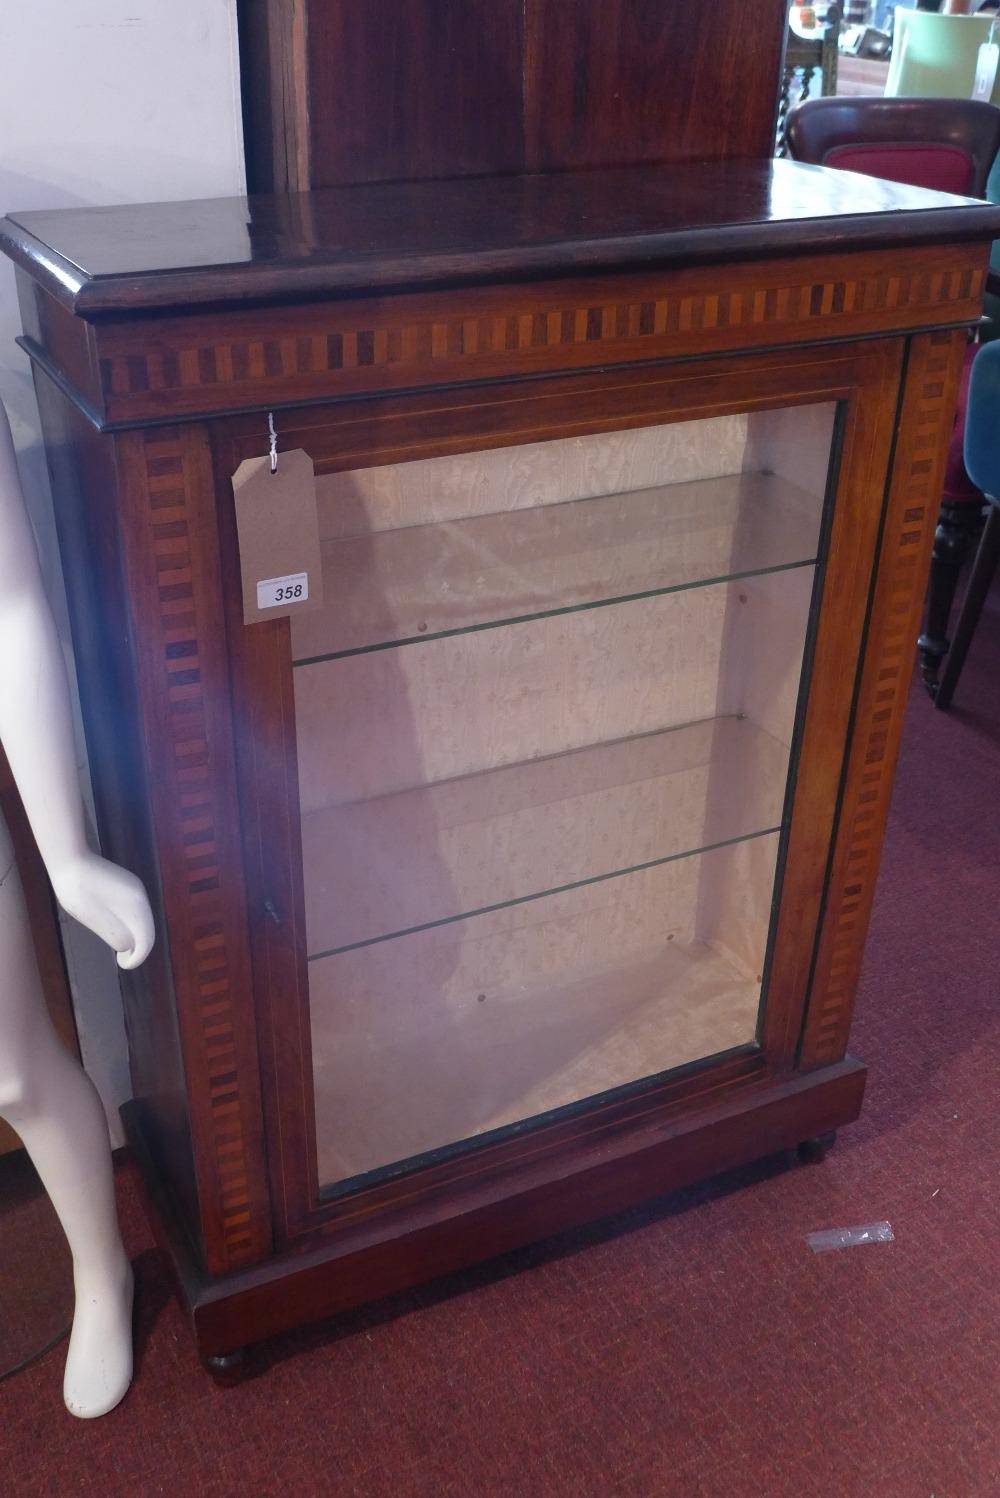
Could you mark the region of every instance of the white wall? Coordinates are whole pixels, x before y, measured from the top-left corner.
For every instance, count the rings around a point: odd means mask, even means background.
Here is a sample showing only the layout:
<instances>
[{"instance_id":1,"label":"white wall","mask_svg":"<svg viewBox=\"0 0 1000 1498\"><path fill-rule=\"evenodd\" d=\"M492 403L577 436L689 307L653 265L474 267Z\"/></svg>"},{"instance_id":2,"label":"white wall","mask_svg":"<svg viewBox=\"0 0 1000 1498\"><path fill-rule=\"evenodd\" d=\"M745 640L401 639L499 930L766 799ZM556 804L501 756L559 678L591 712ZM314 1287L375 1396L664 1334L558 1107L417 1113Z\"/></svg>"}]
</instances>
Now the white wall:
<instances>
[{"instance_id":1,"label":"white wall","mask_svg":"<svg viewBox=\"0 0 1000 1498\"><path fill-rule=\"evenodd\" d=\"M235 0L11 0L0 6L0 62L4 75L0 101L0 211L232 195L244 189ZM129 1094L128 1065L116 969L108 952L93 936L66 920L64 938L84 1060L106 1103L116 1144L121 1140L116 1108ZM20 464L57 616L63 623L65 614L54 538L50 496L27 360L13 342L19 327L12 266L0 256L0 394L11 416Z\"/></svg>"}]
</instances>

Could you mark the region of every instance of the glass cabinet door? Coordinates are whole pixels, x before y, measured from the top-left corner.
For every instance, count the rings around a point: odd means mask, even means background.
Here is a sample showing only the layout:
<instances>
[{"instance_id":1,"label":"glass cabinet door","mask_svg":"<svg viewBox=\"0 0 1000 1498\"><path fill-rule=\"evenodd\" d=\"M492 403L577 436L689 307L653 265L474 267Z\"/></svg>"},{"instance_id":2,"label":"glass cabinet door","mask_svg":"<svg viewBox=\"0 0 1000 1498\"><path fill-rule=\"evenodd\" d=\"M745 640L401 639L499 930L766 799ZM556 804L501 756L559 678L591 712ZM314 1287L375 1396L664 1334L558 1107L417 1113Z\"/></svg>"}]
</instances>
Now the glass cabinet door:
<instances>
[{"instance_id":1,"label":"glass cabinet door","mask_svg":"<svg viewBox=\"0 0 1000 1498\"><path fill-rule=\"evenodd\" d=\"M327 475L319 480L325 607L291 620L319 1181L324 1192L685 1065L756 1042L806 636L813 605L835 409L831 403L536 443Z\"/></svg>"}]
</instances>

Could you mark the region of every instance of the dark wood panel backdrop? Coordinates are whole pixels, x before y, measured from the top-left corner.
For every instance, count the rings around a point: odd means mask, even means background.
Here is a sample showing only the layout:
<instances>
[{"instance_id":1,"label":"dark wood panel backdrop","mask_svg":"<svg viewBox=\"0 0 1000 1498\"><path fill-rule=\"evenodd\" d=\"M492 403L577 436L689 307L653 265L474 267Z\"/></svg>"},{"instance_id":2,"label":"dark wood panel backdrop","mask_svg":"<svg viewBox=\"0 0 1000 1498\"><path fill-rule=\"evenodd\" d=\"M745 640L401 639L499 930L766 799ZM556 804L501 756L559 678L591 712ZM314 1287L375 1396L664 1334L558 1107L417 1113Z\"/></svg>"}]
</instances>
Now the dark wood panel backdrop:
<instances>
[{"instance_id":1,"label":"dark wood panel backdrop","mask_svg":"<svg viewBox=\"0 0 1000 1498\"><path fill-rule=\"evenodd\" d=\"M662 0L240 0L243 90L249 177L252 190L634 163L770 155L773 148L786 0L716 0L671 7Z\"/></svg>"}]
</instances>

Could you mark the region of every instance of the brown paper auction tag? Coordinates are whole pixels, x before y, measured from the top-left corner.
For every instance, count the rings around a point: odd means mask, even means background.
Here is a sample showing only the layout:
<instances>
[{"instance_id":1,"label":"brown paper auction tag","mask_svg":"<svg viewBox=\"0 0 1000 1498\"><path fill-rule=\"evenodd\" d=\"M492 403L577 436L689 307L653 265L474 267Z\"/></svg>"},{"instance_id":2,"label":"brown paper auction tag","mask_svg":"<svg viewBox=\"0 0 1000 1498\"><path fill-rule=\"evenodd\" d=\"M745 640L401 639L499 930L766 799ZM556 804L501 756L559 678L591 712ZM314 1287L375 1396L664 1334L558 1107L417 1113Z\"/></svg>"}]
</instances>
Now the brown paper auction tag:
<instances>
[{"instance_id":1,"label":"brown paper auction tag","mask_svg":"<svg viewBox=\"0 0 1000 1498\"><path fill-rule=\"evenodd\" d=\"M313 460L302 449L279 452L276 472L272 472L268 455L244 460L232 478L235 503L243 594L244 622L248 624L313 609L322 606L322 574Z\"/></svg>"}]
</instances>

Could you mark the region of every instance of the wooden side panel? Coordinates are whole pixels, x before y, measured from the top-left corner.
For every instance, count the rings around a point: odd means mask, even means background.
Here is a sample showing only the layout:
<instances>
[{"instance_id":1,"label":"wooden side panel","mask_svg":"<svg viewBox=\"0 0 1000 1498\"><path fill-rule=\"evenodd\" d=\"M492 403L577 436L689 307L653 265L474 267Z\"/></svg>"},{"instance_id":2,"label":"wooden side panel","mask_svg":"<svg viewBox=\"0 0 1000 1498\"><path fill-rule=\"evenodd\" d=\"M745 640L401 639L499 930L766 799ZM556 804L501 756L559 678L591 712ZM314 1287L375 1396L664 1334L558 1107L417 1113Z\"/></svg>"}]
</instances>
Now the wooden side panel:
<instances>
[{"instance_id":1,"label":"wooden side panel","mask_svg":"<svg viewBox=\"0 0 1000 1498\"><path fill-rule=\"evenodd\" d=\"M309 181L309 104L305 60L308 29L305 9L300 5L259 4L257 0L237 0L244 146L249 190L253 192L279 192Z\"/></svg>"},{"instance_id":2,"label":"wooden side panel","mask_svg":"<svg viewBox=\"0 0 1000 1498\"><path fill-rule=\"evenodd\" d=\"M305 73L295 80L308 88L311 180L289 182L297 188L349 182L456 176L521 170L525 156L521 104L524 0L336 0L308 6L308 59Z\"/></svg>"},{"instance_id":3,"label":"wooden side panel","mask_svg":"<svg viewBox=\"0 0 1000 1498\"><path fill-rule=\"evenodd\" d=\"M299 795L289 619L244 624L234 505L220 503L219 532L233 697L240 705L240 730L235 743L249 925L250 951L257 1010L257 1036L265 1126L271 1170L272 1208L277 1246L287 1239L294 1219L313 1198L317 1179L303 881L299 826ZM217 491L221 499L231 492L231 478L245 454L237 452L231 422L211 429Z\"/></svg>"},{"instance_id":4,"label":"wooden side panel","mask_svg":"<svg viewBox=\"0 0 1000 1498\"><path fill-rule=\"evenodd\" d=\"M15 266L15 272L23 334L31 343L44 352L46 359L72 387L78 400L94 411L100 411L103 401L93 328L64 307L20 266Z\"/></svg>"},{"instance_id":5,"label":"wooden side panel","mask_svg":"<svg viewBox=\"0 0 1000 1498\"><path fill-rule=\"evenodd\" d=\"M864 379L851 392L845 415L836 500L832 519L809 691L805 709L787 845L787 862L772 953L764 1036L767 1052L791 1067L795 1059L827 877L829 846L835 830L838 788L841 782L857 675L861 665L865 620L876 554L900 387L904 341L869 346Z\"/></svg>"},{"instance_id":6,"label":"wooden side panel","mask_svg":"<svg viewBox=\"0 0 1000 1498\"><path fill-rule=\"evenodd\" d=\"M174 975L189 1098L205 1260L210 1272L219 1273L260 1259L271 1246L241 852L214 493L207 435L194 427L127 436L117 443L122 485L122 524L127 580L139 634L136 665L153 812L164 875L164 907Z\"/></svg>"},{"instance_id":7,"label":"wooden side panel","mask_svg":"<svg viewBox=\"0 0 1000 1498\"><path fill-rule=\"evenodd\" d=\"M501 286L320 303L291 309L275 307L210 316L193 314L97 329L106 417L116 424L169 419L348 396L695 355L715 354L918 328L942 322L974 321L980 314L986 267L984 247L973 245L867 253L542 282L513 289Z\"/></svg>"},{"instance_id":8,"label":"wooden side panel","mask_svg":"<svg viewBox=\"0 0 1000 1498\"><path fill-rule=\"evenodd\" d=\"M716 0L710 7L679 0L329 0L243 0L240 9L250 182L253 190L301 189L336 184L657 161L769 155L773 147L786 0L759 0L749 26L740 0Z\"/></svg>"},{"instance_id":9,"label":"wooden side panel","mask_svg":"<svg viewBox=\"0 0 1000 1498\"><path fill-rule=\"evenodd\" d=\"M786 7L783 0L756 0L752 22L739 0L694 4L680 0L526 0L525 98L527 168L543 170L645 161L718 160L733 156L762 157L772 155Z\"/></svg>"},{"instance_id":10,"label":"wooden side panel","mask_svg":"<svg viewBox=\"0 0 1000 1498\"><path fill-rule=\"evenodd\" d=\"M866 647L866 660L858 698L825 909L801 1051L801 1064L807 1068L826 1064L844 1055L873 898L912 670L914 647L932 546L958 380L967 340L961 332L941 331L912 340Z\"/></svg>"},{"instance_id":11,"label":"wooden side panel","mask_svg":"<svg viewBox=\"0 0 1000 1498\"><path fill-rule=\"evenodd\" d=\"M102 852L141 876L152 902L158 938L150 956L138 971L120 974L129 1042L132 1085L141 1101L152 1153L179 1212L188 1220L197 1221L197 1202L185 1080L175 1014L170 954L163 938L159 866L149 815L148 792L132 663L136 634L124 587L112 443L100 436L44 374L35 369L35 387L43 425L74 644L77 671Z\"/></svg>"}]
</instances>

